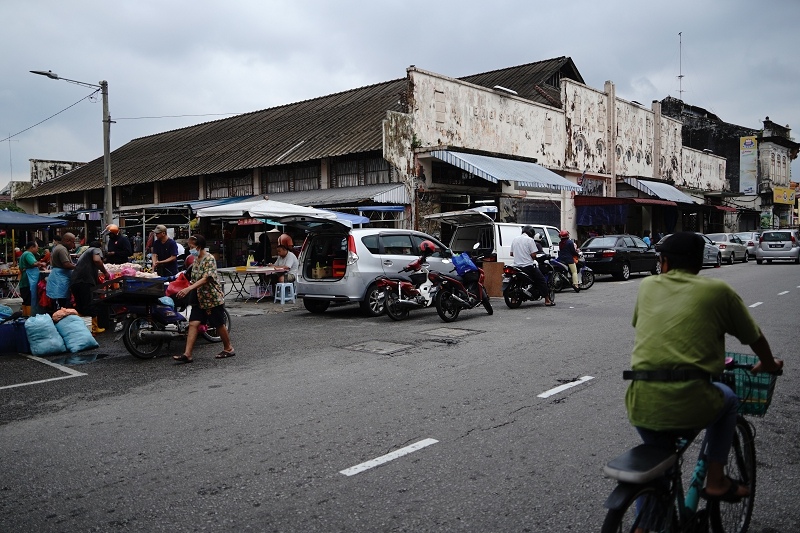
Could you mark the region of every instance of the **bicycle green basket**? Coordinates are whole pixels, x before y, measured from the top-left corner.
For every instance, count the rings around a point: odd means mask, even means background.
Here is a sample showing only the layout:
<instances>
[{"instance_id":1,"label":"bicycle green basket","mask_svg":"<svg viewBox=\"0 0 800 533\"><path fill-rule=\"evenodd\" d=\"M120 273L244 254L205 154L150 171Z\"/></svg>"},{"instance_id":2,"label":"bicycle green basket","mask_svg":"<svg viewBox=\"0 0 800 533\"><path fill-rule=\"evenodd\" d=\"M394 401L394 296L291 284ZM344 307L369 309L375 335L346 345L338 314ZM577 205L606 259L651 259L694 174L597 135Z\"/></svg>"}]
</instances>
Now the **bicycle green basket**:
<instances>
[{"instance_id":1,"label":"bicycle green basket","mask_svg":"<svg viewBox=\"0 0 800 533\"><path fill-rule=\"evenodd\" d=\"M740 401L738 412L745 415L764 416L771 402L777 377L776 375L767 373L752 374L749 370L739 368L725 371L722 381L733 389ZM730 352L726 352L725 356L733 359L736 364L742 364L751 365L756 364L759 360L757 356Z\"/></svg>"}]
</instances>

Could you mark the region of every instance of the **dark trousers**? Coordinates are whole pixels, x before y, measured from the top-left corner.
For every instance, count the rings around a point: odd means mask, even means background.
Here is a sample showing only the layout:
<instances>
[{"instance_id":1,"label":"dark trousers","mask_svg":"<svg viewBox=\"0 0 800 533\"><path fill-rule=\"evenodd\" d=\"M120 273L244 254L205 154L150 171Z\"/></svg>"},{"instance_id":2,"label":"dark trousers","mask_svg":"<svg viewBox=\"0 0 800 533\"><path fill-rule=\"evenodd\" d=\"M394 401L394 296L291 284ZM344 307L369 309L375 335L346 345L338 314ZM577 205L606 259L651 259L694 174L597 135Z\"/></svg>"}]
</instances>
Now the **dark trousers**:
<instances>
[{"instance_id":1,"label":"dark trousers","mask_svg":"<svg viewBox=\"0 0 800 533\"><path fill-rule=\"evenodd\" d=\"M545 297L548 293L546 281L544 276L538 267L534 265L528 265L530 266L521 267L521 270L527 274L533 281L536 290L540 296Z\"/></svg>"},{"instance_id":2,"label":"dark trousers","mask_svg":"<svg viewBox=\"0 0 800 533\"><path fill-rule=\"evenodd\" d=\"M94 305L92 305L92 292L95 287L94 285L87 283L73 283L70 287L75 303L75 308L82 316L97 316L97 312Z\"/></svg>"}]
</instances>

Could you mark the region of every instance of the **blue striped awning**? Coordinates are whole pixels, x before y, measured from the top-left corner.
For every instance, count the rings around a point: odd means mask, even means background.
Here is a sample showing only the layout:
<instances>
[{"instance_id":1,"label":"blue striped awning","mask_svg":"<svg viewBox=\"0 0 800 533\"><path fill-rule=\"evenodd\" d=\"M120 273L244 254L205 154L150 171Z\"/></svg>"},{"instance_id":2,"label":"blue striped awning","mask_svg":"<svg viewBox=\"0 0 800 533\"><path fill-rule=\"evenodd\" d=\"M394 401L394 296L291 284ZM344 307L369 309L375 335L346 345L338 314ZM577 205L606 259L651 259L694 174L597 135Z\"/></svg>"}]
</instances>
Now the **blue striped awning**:
<instances>
[{"instance_id":1,"label":"blue striped awning","mask_svg":"<svg viewBox=\"0 0 800 533\"><path fill-rule=\"evenodd\" d=\"M635 178L625 178L624 182L649 195L658 198L679 203L696 204L693 198L687 195L678 189L668 184L654 181L642 180Z\"/></svg>"},{"instance_id":2,"label":"blue striped awning","mask_svg":"<svg viewBox=\"0 0 800 533\"><path fill-rule=\"evenodd\" d=\"M519 186L527 187L580 192L582 188L559 175L535 163L445 150L430 151L431 156L493 183L501 181L514 181Z\"/></svg>"}]
</instances>

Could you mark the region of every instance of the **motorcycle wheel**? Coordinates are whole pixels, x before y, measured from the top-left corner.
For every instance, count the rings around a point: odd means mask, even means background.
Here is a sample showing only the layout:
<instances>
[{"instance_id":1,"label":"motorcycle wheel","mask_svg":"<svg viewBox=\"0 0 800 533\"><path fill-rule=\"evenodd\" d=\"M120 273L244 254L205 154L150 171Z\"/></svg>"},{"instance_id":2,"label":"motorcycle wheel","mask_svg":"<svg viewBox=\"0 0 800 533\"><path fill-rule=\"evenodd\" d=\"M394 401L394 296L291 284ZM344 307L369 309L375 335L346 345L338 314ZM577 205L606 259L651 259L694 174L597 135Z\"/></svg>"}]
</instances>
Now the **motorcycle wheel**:
<instances>
[{"instance_id":1,"label":"motorcycle wheel","mask_svg":"<svg viewBox=\"0 0 800 533\"><path fill-rule=\"evenodd\" d=\"M452 293L448 290L441 290L437 293L436 300L436 305L437 313L444 322L452 322L457 319L461 309L459 305L456 304L452 298Z\"/></svg>"},{"instance_id":2,"label":"motorcycle wheel","mask_svg":"<svg viewBox=\"0 0 800 533\"><path fill-rule=\"evenodd\" d=\"M216 343L222 341L221 337L217 333L217 329L209 327L204 332L203 330L202 335L207 341ZM225 319L225 324L226 328L230 333L231 327L231 319L230 315L227 310L223 308Z\"/></svg>"},{"instance_id":3,"label":"motorcycle wheel","mask_svg":"<svg viewBox=\"0 0 800 533\"><path fill-rule=\"evenodd\" d=\"M569 285L561 274L556 272L553 276L553 287L556 292L560 292L568 285Z\"/></svg>"},{"instance_id":4,"label":"motorcycle wheel","mask_svg":"<svg viewBox=\"0 0 800 533\"><path fill-rule=\"evenodd\" d=\"M482 304L489 315L493 315L493 309L488 293L485 288L482 289L483 293Z\"/></svg>"},{"instance_id":5,"label":"motorcycle wheel","mask_svg":"<svg viewBox=\"0 0 800 533\"><path fill-rule=\"evenodd\" d=\"M580 286L581 290L586 290L593 286L595 279L593 271L584 270L582 274L581 284Z\"/></svg>"},{"instance_id":6,"label":"motorcycle wheel","mask_svg":"<svg viewBox=\"0 0 800 533\"><path fill-rule=\"evenodd\" d=\"M409 314L409 310L406 308L398 305L399 297L397 293L393 291L387 291L386 294L385 305L386 313L392 320L399 321L407 318Z\"/></svg>"},{"instance_id":7,"label":"motorcycle wheel","mask_svg":"<svg viewBox=\"0 0 800 533\"><path fill-rule=\"evenodd\" d=\"M556 295L555 286L555 279L551 278L551 279L547 284L548 291L549 293L549 297L550 301L554 303L555 301L555 293Z\"/></svg>"},{"instance_id":8,"label":"motorcycle wheel","mask_svg":"<svg viewBox=\"0 0 800 533\"><path fill-rule=\"evenodd\" d=\"M519 289L516 284L510 284L503 293L505 303L509 308L514 309L519 308L523 301L523 299Z\"/></svg>"},{"instance_id":9,"label":"motorcycle wheel","mask_svg":"<svg viewBox=\"0 0 800 533\"><path fill-rule=\"evenodd\" d=\"M158 330L163 329L147 317L138 317L129 319L124 323L122 339L127 350L136 357L142 359L151 359L158 356L163 346L163 341L152 341L148 343L144 343L139 340L137 333L141 330Z\"/></svg>"}]
</instances>

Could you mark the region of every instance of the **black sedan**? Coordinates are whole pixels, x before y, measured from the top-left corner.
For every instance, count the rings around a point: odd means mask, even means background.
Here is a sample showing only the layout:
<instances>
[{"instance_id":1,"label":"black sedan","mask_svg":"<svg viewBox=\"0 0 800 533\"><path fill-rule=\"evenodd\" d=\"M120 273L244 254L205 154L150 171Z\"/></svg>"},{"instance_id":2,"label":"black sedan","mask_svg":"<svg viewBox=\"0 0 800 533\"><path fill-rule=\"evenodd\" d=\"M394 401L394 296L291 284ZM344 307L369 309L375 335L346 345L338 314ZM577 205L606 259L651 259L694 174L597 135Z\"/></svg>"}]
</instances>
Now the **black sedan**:
<instances>
[{"instance_id":1,"label":"black sedan","mask_svg":"<svg viewBox=\"0 0 800 533\"><path fill-rule=\"evenodd\" d=\"M597 274L611 274L615 279L627 280L633 272L649 272L653 274L660 274L660 264L658 255L653 247L648 245L639 237L632 235L606 235L587 239L580 247L587 265Z\"/></svg>"}]
</instances>

